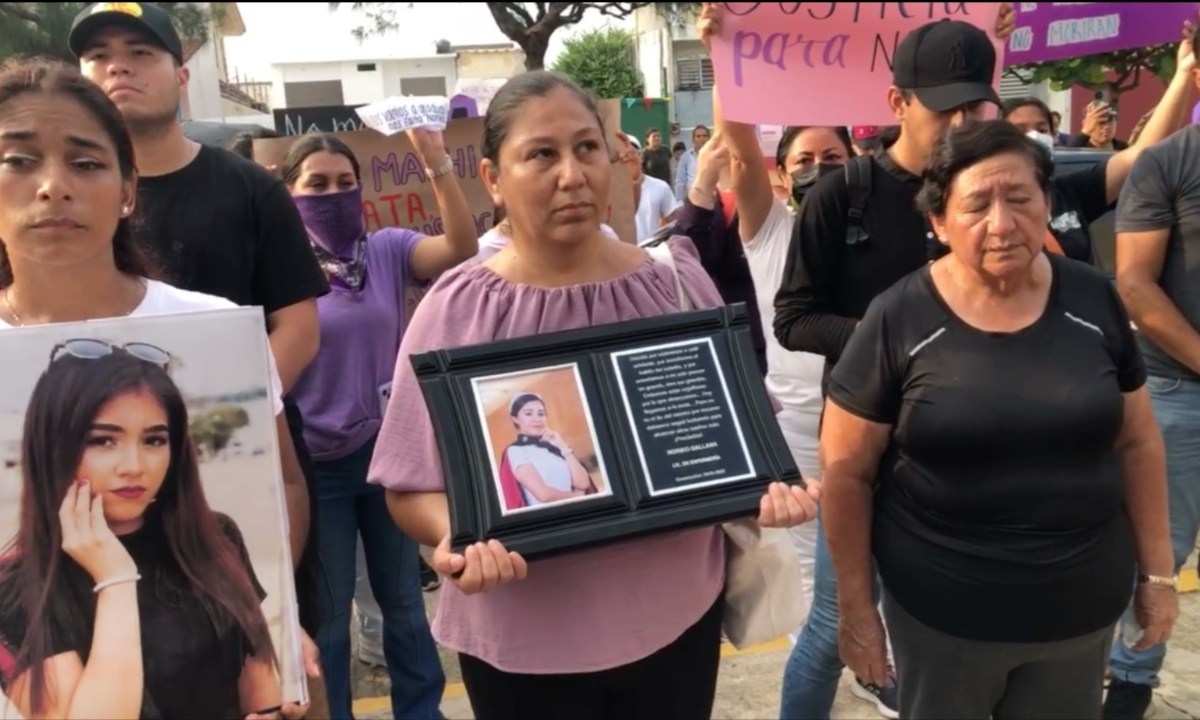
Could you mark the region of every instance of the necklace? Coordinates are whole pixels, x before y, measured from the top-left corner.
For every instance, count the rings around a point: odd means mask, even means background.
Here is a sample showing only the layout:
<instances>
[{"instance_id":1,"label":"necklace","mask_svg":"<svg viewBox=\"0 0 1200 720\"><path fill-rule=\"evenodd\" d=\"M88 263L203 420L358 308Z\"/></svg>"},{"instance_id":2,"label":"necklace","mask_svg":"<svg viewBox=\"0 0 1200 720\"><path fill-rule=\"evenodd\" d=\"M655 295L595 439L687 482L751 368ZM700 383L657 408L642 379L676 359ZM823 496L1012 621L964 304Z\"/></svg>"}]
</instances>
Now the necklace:
<instances>
[{"instance_id":1,"label":"necklace","mask_svg":"<svg viewBox=\"0 0 1200 720\"><path fill-rule=\"evenodd\" d=\"M9 287L3 288L3 296L4 304L6 308L18 327L24 327L24 322L20 315L16 310L10 299ZM132 306L126 311L119 316L123 317L131 315L141 304L145 298L144 294L135 300ZM140 284L145 285L144 282L139 281Z\"/></svg>"},{"instance_id":2,"label":"necklace","mask_svg":"<svg viewBox=\"0 0 1200 720\"><path fill-rule=\"evenodd\" d=\"M6 286L3 291L3 297L6 308L14 320L17 326L22 326L24 325L23 321L11 302L9 295L9 290Z\"/></svg>"}]
</instances>

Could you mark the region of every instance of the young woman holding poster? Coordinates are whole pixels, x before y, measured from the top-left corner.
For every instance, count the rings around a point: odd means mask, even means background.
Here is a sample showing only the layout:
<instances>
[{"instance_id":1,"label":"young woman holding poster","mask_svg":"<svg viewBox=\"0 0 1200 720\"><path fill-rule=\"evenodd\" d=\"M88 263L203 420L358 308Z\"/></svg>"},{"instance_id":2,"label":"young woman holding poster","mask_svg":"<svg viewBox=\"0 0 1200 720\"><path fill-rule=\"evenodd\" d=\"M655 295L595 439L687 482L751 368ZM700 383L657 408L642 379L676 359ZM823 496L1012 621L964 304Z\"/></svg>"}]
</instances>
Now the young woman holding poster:
<instances>
[{"instance_id":1,"label":"young woman holding poster","mask_svg":"<svg viewBox=\"0 0 1200 720\"><path fill-rule=\"evenodd\" d=\"M330 279L331 292L317 299L321 331L320 351L292 390L304 418L304 436L316 463L317 533L318 553L328 581L323 597L317 641L325 667L330 706L336 717L349 717L352 704L349 631L356 581L356 548L360 534L371 586L383 618L383 650L389 671L393 715L416 720L437 720L445 679L426 618L420 576L418 546L397 529L388 514L382 489L366 483L368 467L382 420L405 327L408 296L415 289L477 253L476 227L440 132L420 128L407 130L408 139L425 165L445 228L444 235L426 236L405 228L389 227L367 234L364 225L360 165L352 150L334 135L308 134L293 145L280 168L308 231L312 247Z\"/></svg>"},{"instance_id":2,"label":"young woman holding poster","mask_svg":"<svg viewBox=\"0 0 1200 720\"><path fill-rule=\"evenodd\" d=\"M370 471L370 481L386 487L389 509L402 530L434 549L432 566L448 578L441 591L433 633L443 645L457 652L475 718L546 717L708 717L711 713L720 653L725 557L724 532L717 526L670 533L528 563L494 540L469 547L461 555L449 551L449 516L443 469L431 420L411 364L397 363L392 395ZM571 81L548 72L531 72L510 79L490 103L485 124L481 172L495 203L504 206L512 232L512 243L484 263L467 264L446 272L420 303L400 349L402 355L675 313L680 309L677 279L692 307L707 308L724 304L685 237L668 242L676 270L634 245L607 240L600 228L613 170L596 104ZM814 518L818 485L812 480L807 491L775 482L761 500L760 524L791 527Z\"/></svg>"},{"instance_id":3,"label":"young woman holding poster","mask_svg":"<svg viewBox=\"0 0 1200 720\"><path fill-rule=\"evenodd\" d=\"M152 271L133 241L128 220L137 194L132 143L120 113L99 88L68 66L37 60L14 60L0 69L0 328L115 317L154 315L235 307L224 299L182 290L150 278ZM303 482L285 423L278 423L285 483ZM46 669L33 661L23 633L5 627L17 663L40 675ZM10 595L5 617L32 618L37 624L47 619L41 604L23 605L28 600ZM319 691L319 674L315 646L306 640L306 667L312 688ZM143 631L142 658L158 652L161 635ZM46 585L40 600L52 610L56 602L67 602ZM61 535L38 535L38 547L59 547ZM53 701L24 692L18 702L24 712L30 710L29 701ZM276 415L282 412L278 377L272 363ZM45 524L63 502L62 494L52 506L40 507ZM96 600L128 591L117 585L103 588ZM305 707L288 705L283 710L290 718L304 715ZM51 657L45 661L56 669L63 659ZM72 678L54 675L58 687ZM139 646L131 644L124 648L136 655ZM19 554L15 562L24 563L26 556ZM44 632L40 651L47 649ZM105 716L122 715L87 710ZM44 523L39 532L51 532ZM59 566L42 566L53 572Z\"/></svg>"},{"instance_id":4,"label":"young woman holding poster","mask_svg":"<svg viewBox=\"0 0 1200 720\"><path fill-rule=\"evenodd\" d=\"M15 664L0 680L7 695L25 717L169 718L174 717L239 718L281 706L275 654L260 604L265 595L255 577L240 531L231 519L212 510L205 499L183 397L169 375L170 354L144 342L115 347L100 340L78 339L59 344L34 390L26 413L21 458L23 480L20 529L7 557L0 565L0 635L16 652Z\"/></svg>"}]
</instances>

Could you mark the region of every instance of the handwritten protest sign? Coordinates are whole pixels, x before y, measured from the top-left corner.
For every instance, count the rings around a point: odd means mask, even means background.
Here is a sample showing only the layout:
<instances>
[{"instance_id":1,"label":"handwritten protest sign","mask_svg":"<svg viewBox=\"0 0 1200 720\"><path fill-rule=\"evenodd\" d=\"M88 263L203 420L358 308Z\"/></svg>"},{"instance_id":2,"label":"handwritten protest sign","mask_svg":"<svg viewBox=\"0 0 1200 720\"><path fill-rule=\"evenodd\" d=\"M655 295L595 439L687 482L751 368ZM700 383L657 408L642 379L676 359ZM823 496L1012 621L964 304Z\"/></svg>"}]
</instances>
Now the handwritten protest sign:
<instances>
[{"instance_id":1,"label":"handwritten protest sign","mask_svg":"<svg viewBox=\"0 0 1200 720\"><path fill-rule=\"evenodd\" d=\"M1184 21L1195 17L1200 3L1151 2L1133 3L1088 2L1080 3L1044 3L1016 3L1016 28L1008 41L1006 65L1051 61L1178 41Z\"/></svg>"},{"instance_id":2,"label":"handwritten protest sign","mask_svg":"<svg viewBox=\"0 0 1200 720\"><path fill-rule=\"evenodd\" d=\"M359 105L351 106L326 106L295 108L282 108L273 110L273 117L276 132L284 136L302 135L311 132L348 132L362 129L364 126L355 112Z\"/></svg>"},{"instance_id":3,"label":"handwritten protest sign","mask_svg":"<svg viewBox=\"0 0 1200 720\"><path fill-rule=\"evenodd\" d=\"M730 120L751 123L823 125L888 124L896 122L886 103L886 91L891 82L893 57L901 40L916 27L945 18L971 23L992 35L1000 3L931 2L851 3L817 2L719 2L721 32L712 42L712 58L721 97L722 110ZM997 40L997 55L1002 57L1002 46ZM997 86L1002 63L997 63Z\"/></svg>"},{"instance_id":4,"label":"handwritten protest sign","mask_svg":"<svg viewBox=\"0 0 1200 720\"><path fill-rule=\"evenodd\" d=\"M388 98L359 108L355 110L366 126L385 135L393 135L412 128L423 127L434 130L443 130L446 126L449 110L449 99L444 97L421 97L401 96Z\"/></svg>"}]
</instances>

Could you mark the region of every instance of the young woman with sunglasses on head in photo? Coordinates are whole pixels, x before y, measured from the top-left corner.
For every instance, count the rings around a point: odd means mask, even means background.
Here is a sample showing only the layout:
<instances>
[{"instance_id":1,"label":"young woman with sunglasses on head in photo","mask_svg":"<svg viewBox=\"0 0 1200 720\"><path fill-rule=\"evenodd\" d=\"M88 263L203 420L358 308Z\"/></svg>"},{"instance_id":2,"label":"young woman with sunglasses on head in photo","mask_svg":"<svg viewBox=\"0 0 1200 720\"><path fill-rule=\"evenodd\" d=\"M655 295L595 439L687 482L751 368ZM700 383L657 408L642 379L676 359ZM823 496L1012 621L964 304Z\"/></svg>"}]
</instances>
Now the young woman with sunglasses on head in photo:
<instances>
[{"instance_id":1,"label":"young woman with sunglasses on head in photo","mask_svg":"<svg viewBox=\"0 0 1200 720\"><path fill-rule=\"evenodd\" d=\"M304 417L304 437L316 464L317 548L327 581L319 598L320 620L317 639L325 667L330 706L335 717L350 717L353 700L349 633L356 582L356 548L360 534L370 584L383 621L382 646L391 682L392 713L397 717L438 720L445 679L424 610L418 545L398 530L389 516L382 489L367 483L367 471L382 421L406 320L409 293L477 252L477 230L441 132L416 127L405 133L426 169L445 233L428 236L405 228L389 227L367 232L364 222L360 165L352 150L335 136L310 134L293 143L279 170L307 229L312 247L328 276L332 291L317 300L322 339L316 358L301 375L292 393Z\"/></svg>"},{"instance_id":2,"label":"young woman with sunglasses on head in photo","mask_svg":"<svg viewBox=\"0 0 1200 720\"><path fill-rule=\"evenodd\" d=\"M212 510L205 499L183 397L168 373L170 354L144 342L115 347L96 339L75 339L55 346L49 367L39 378L27 408L21 449L22 487L19 531L0 565L0 635L15 658L0 679L7 696L25 718L103 717L108 718L239 718L280 707L281 695L272 643L260 604L265 595L255 577L240 531L231 519Z\"/></svg>"},{"instance_id":3,"label":"young woman with sunglasses on head in photo","mask_svg":"<svg viewBox=\"0 0 1200 720\"><path fill-rule=\"evenodd\" d=\"M0 67L0 330L13 327L126 316L144 316L236 307L226 299L185 291L150 278L151 269L132 239L129 222L136 196L136 175L132 143L119 111L98 87L81 76L75 68L49 61L16 59ZM272 381L285 483L303 482L283 417L280 384L272 360ZM305 637L306 669L311 678L319 676L314 645ZM289 517L294 532L304 532L308 514L289 506ZM303 715L304 707L286 706L288 716ZM298 539L292 538L294 555Z\"/></svg>"}]
</instances>

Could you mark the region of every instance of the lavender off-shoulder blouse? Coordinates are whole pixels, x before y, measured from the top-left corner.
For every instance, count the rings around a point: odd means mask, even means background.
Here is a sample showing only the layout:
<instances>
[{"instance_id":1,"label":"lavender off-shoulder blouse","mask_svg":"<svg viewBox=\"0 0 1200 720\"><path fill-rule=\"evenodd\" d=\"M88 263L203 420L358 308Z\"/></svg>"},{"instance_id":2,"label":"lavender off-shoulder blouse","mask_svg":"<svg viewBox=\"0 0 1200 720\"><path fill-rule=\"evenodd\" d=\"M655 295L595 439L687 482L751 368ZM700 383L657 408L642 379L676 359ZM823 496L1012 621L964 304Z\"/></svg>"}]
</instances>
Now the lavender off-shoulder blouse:
<instances>
[{"instance_id":1,"label":"lavender off-shoulder blouse","mask_svg":"<svg viewBox=\"0 0 1200 720\"><path fill-rule=\"evenodd\" d=\"M527 674L583 673L615 668L642 659L672 643L713 605L724 586L724 535L716 526L649 537L530 562L528 578L468 597L450 583L443 584L432 633L442 646L481 659L502 671ZM611 281L557 288L512 284L481 264L464 264L445 273L424 297L402 341L391 397L368 476L369 481L399 492L443 492L445 482L429 414L407 357L414 353L618 322L679 311L672 269L649 258L635 271ZM724 304L688 239L680 237L668 241L680 278L693 308L709 308Z\"/></svg>"}]
</instances>

